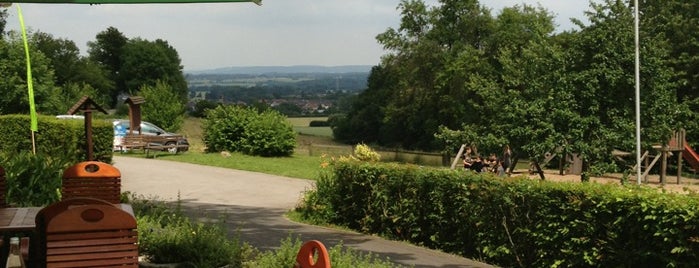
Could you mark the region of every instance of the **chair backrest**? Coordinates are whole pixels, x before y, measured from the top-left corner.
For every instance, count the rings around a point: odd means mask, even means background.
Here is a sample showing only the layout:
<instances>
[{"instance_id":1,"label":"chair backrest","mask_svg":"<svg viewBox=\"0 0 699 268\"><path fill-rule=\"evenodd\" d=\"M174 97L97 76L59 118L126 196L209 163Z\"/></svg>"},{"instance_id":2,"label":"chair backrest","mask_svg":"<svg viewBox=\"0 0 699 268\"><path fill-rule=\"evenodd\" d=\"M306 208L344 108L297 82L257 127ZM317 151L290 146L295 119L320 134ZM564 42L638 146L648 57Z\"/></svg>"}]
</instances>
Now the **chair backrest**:
<instances>
[{"instance_id":1,"label":"chair backrest","mask_svg":"<svg viewBox=\"0 0 699 268\"><path fill-rule=\"evenodd\" d=\"M41 210L36 217L39 244L38 253L40 267L109 267L113 266L126 267L138 267L137 225L134 217L130 214L116 206L96 199L82 198L74 198L53 204Z\"/></svg>"},{"instance_id":2,"label":"chair backrest","mask_svg":"<svg viewBox=\"0 0 699 268\"><path fill-rule=\"evenodd\" d=\"M97 161L87 161L73 165L65 170L62 179L62 198L89 197L102 199L114 204L120 203L121 186L120 171L115 167L109 164Z\"/></svg>"},{"instance_id":3,"label":"chair backrest","mask_svg":"<svg viewBox=\"0 0 699 268\"><path fill-rule=\"evenodd\" d=\"M4 168L0 167L0 208L3 208L8 207L7 200L7 188Z\"/></svg>"},{"instance_id":4,"label":"chair backrest","mask_svg":"<svg viewBox=\"0 0 699 268\"><path fill-rule=\"evenodd\" d=\"M303 244L301 248L297 254L295 268L331 268L330 258L326 248L320 241L315 240L311 240Z\"/></svg>"}]
</instances>

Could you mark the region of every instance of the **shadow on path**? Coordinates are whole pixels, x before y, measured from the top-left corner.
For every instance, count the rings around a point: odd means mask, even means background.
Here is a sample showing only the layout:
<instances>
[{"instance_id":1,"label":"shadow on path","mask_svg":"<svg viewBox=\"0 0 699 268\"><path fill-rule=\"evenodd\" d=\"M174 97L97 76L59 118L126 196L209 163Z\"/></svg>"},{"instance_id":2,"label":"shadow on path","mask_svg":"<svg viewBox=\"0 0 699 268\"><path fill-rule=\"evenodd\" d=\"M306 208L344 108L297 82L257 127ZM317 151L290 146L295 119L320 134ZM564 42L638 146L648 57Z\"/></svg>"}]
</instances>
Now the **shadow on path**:
<instances>
[{"instance_id":1,"label":"shadow on path","mask_svg":"<svg viewBox=\"0 0 699 268\"><path fill-rule=\"evenodd\" d=\"M209 222L218 220L225 222L229 232L237 232L241 240L246 242L262 251L273 250L280 246L280 241L290 236L297 237L303 241L315 239L321 241L328 248L341 244L354 249L364 254L371 254L398 264L420 268L435 267L495 267L490 265L444 253L425 249L401 242L389 241L377 237L365 235L353 232L327 228L293 222L283 217L287 210L256 207L200 203L187 199L179 201L183 209L193 219L204 222ZM416 253L421 256L418 260Z\"/></svg>"}]
</instances>

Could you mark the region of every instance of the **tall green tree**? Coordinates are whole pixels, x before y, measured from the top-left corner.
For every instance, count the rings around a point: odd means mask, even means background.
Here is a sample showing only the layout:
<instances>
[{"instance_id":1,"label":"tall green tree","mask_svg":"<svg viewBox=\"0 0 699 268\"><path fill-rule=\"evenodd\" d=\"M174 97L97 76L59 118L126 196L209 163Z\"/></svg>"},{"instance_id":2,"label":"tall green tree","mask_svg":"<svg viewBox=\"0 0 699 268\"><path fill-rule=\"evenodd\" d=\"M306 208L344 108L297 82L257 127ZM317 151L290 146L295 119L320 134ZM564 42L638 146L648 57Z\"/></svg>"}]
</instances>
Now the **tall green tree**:
<instances>
[{"instance_id":1,"label":"tall green tree","mask_svg":"<svg viewBox=\"0 0 699 268\"><path fill-rule=\"evenodd\" d=\"M24 47L22 39L19 33L14 32L10 32L6 39L0 40L0 78L0 91L3 92L3 96L0 100L0 113L5 114L25 114L29 113L29 100L27 90L27 82L26 61ZM44 56L41 52L36 50L36 43L29 41L30 50L35 52L31 53L33 84L34 94L37 112L41 114L56 114L60 112L57 105L57 96L59 92L54 83L54 75L50 64L50 60Z\"/></svg>"},{"instance_id":2,"label":"tall green tree","mask_svg":"<svg viewBox=\"0 0 699 268\"><path fill-rule=\"evenodd\" d=\"M78 48L74 42L66 39L56 38L47 33L38 32L32 35L32 40L37 44L37 49L43 53L50 61L55 74L56 85L63 88L60 104L70 105L83 96L75 94L88 94L94 100L98 101L102 107L111 107L111 94L114 90L115 84L109 77L105 69L88 58L81 56Z\"/></svg>"},{"instance_id":3,"label":"tall green tree","mask_svg":"<svg viewBox=\"0 0 699 268\"><path fill-rule=\"evenodd\" d=\"M8 13L6 8L0 8L0 37L4 36L5 34L5 30L7 21Z\"/></svg>"},{"instance_id":4,"label":"tall green tree","mask_svg":"<svg viewBox=\"0 0 699 268\"><path fill-rule=\"evenodd\" d=\"M688 110L683 116L681 127L687 129L687 139L695 147L699 142L699 109L697 105L699 101L699 1L662 1L652 0L642 2L640 7L642 12L641 21L642 36L664 36L669 44L669 62L675 74L673 80L677 85L677 97Z\"/></svg>"},{"instance_id":5,"label":"tall green tree","mask_svg":"<svg viewBox=\"0 0 699 268\"><path fill-rule=\"evenodd\" d=\"M141 109L143 119L159 126L168 131L175 132L179 130L183 124L186 111L186 106L180 101L180 96L173 91L170 85L162 81L156 81L154 86L144 85L141 88L139 93L145 100Z\"/></svg>"},{"instance_id":6,"label":"tall green tree","mask_svg":"<svg viewBox=\"0 0 699 268\"><path fill-rule=\"evenodd\" d=\"M351 99L349 111L345 114L333 116L329 118L334 138L340 141L351 144L366 143L374 143L391 144L391 140L383 138L381 134L383 130L383 122L385 115L384 109L389 103L397 82L395 78L394 73L383 66L379 65L373 67L368 78L367 89L363 91L357 96Z\"/></svg>"},{"instance_id":7,"label":"tall green tree","mask_svg":"<svg viewBox=\"0 0 699 268\"><path fill-rule=\"evenodd\" d=\"M624 0L607 0L601 3L592 4L592 10L588 12L589 26L577 22L581 29L575 36L568 52L569 68L569 75L575 101L575 111L579 117L577 124L579 129L573 137L573 148L581 154L586 163L604 164L611 161L611 151L616 148L634 149L635 118L634 47L633 12ZM644 45L641 52L642 58L641 78L643 82L641 93L643 139L647 145L651 143L665 144L672 131L679 125L678 113L674 110L680 108L676 99L676 86L673 82L673 71L669 64L668 43L660 36L646 36L640 40Z\"/></svg>"},{"instance_id":8,"label":"tall green tree","mask_svg":"<svg viewBox=\"0 0 699 268\"><path fill-rule=\"evenodd\" d=\"M394 71L397 81L389 103L385 108L385 115L382 136L387 140L397 140L396 146L431 150L436 148L433 135L441 124L455 128L472 117L471 108L467 103L475 94L466 86L474 73L463 70L478 69L487 75L490 70L483 60L486 37L492 30L492 18L489 11L475 1L458 1L444 0L439 7L429 8L421 1L402 1L399 6L402 16L400 27L396 29L389 29L376 38L390 53L382 59L382 64ZM463 61L471 64L462 65Z\"/></svg>"},{"instance_id":9,"label":"tall green tree","mask_svg":"<svg viewBox=\"0 0 699 268\"><path fill-rule=\"evenodd\" d=\"M183 104L187 102L188 91L181 64L181 60L176 50L165 41L159 39L155 41L151 41L135 38L127 42L122 51L121 68L119 72L122 77L127 90L131 95L137 95L139 89L143 86L155 86L158 81L167 84L174 94L178 96L179 103Z\"/></svg>"},{"instance_id":10,"label":"tall green tree","mask_svg":"<svg viewBox=\"0 0 699 268\"><path fill-rule=\"evenodd\" d=\"M117 98L120 93L127 91L124 81L124 77L120 74L122 63L122 55L124 46L127 44L128 38L115 27L109 27L104 31L97 33L95 42L88 42L88 50L89 58L100 65L109 74L109 78L113 81L115 86L109 95L110 95L113 107L118 102Z\"/></svg>"}]
</instances>

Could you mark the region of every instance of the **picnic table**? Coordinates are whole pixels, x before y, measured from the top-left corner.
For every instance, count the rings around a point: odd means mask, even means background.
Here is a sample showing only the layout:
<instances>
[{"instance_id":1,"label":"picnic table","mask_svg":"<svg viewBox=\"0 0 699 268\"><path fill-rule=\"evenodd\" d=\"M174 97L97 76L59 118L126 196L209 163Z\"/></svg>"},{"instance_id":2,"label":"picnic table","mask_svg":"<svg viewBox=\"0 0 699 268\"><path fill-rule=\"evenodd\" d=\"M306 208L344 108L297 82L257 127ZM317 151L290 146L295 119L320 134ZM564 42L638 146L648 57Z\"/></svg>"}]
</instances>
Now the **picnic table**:
<instances>
[{"instance_id":1,"label":"picnic table","mask_svg":"<svg viewBox=\"0 0 699 268\"><path fill-rule=\"evenodd\" d=\"M35 227L35 218L37 214L42 207L15 207L11 208L0 208L0 232L34 231Z\"/></svg>"}]
</instances>

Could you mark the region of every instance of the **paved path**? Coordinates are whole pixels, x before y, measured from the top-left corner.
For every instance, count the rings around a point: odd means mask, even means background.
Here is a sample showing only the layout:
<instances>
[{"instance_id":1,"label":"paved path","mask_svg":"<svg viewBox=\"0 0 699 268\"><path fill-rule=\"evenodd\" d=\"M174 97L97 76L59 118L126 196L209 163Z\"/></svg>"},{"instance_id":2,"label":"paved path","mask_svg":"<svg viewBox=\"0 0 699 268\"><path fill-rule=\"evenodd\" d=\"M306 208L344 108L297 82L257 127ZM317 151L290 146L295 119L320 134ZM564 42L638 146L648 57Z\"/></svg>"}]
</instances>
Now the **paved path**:
<instances>
[{"instance_id":1,"label":"paved path","mask_svg":"<svg viewBox=\"0 0 699 268\"><path fill-rule=\"evenodd\" d=\"M341 242L346 246L388 258L397 263L417 267L494 267L486 264L444 253L418 247L402 242L390 241L373 236L296 223L285 219L283 214L293 208L300 200L304 191L312 187L312 181L230 169L212 167L168 161L114 156L114 163L122 173L122 190L167 201L181 200L183 206L194 209L194 215L206 216L226 212L230 230L240 229L240 239L262 250L271 249L280 246L280 241L291 234L299 235L302 240L316 239L321 241L329 248Z\"/></svg>"}]
</instances>

